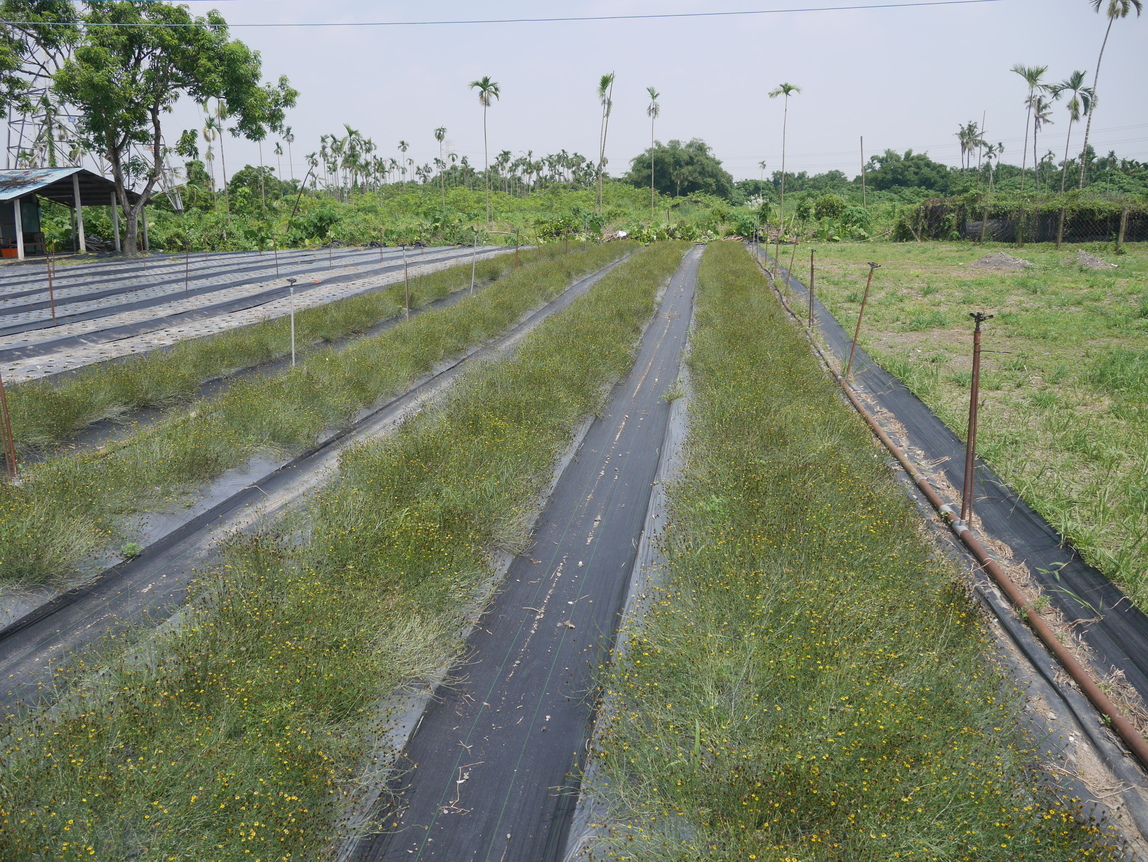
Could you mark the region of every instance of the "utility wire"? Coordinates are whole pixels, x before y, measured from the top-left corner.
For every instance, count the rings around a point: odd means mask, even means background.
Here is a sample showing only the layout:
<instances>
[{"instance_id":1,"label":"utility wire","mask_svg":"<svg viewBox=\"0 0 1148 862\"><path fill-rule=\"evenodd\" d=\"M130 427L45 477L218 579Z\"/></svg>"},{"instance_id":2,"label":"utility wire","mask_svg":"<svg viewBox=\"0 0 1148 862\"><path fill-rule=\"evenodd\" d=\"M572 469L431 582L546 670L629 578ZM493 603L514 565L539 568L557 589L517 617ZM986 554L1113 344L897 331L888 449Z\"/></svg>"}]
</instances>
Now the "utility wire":
<instances>
[{"instance_id":1,"label":"utility wire","mask_svg":"<svg viewBox=\"0 0 1148 862\"><path fill-rule=\"evenodd\" d=\"M337 22L311 22L245 23L225 25L231 29L248 28L374 27L451 26L474 25L526 24L660 20L830 12L841 11L876 10L955 6L1006 2L1006 0L918 0L918 2L858 4L838 6L754 10L588 16L573 16L526 18L397 21ZM197 23L179 24L144 22L82 22L85 27L168 27L177 28L201 26ZM0 24L24 26L76 26L76 22L16 21L0 19Z\"/></svg>"}]
</instances>

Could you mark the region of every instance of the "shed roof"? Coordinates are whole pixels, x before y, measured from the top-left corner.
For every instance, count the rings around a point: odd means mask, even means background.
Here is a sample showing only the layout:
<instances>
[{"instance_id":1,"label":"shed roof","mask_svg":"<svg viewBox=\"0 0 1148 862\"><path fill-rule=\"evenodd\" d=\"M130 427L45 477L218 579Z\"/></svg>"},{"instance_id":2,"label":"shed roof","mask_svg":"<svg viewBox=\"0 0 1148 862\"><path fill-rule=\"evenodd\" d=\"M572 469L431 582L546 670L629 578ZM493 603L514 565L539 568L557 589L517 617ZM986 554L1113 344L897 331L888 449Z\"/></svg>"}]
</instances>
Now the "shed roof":
<instances>
[{"instance_id":1,"label":"shed roof","mask_svg":"<svg viewBox=\"0 0 1148 862\"><path fill-rule=\"evenodd\" d=\"M82 167L66 167L62 168L47 168L0 170L0 201L6 201L33 194L70 206L74 204L72 175L78 175L81 203L95 205L106 204L115 188L114 182ZM139 195L128 189L129 202L134 203L139 199Z\"/></svg>"}]
</instances>

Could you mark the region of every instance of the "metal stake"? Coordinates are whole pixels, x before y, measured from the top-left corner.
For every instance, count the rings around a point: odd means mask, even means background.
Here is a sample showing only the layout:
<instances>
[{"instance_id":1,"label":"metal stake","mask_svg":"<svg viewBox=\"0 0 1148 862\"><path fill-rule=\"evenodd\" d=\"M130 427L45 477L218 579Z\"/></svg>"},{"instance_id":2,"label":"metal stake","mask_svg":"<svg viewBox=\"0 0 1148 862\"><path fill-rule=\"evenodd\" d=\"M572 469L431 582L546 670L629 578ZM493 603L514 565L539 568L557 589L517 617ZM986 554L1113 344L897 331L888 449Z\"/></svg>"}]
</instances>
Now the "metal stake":
<instances>
[{"instance_id":1,"label":"metal stake","mask_svg":"<svg viewBox=\"0 0 1148 862\"><path fill-rule=\"evenodd\" d=\"M410 314L410 304L409 277L406 250L405 244L402 247L403 253L405 288L405 315L407 320L409 320ZM472 274L472 291L473 289L473 272Z\"/></svg>"},{"instance_id":2,"label":"metal stake","mask_svg":"<svg viewBox=\"0 0 1148 862\"><path fill-rule=\"evenodd\" d=\"M791 262L787 274L787 280L792 277L793 269L795 264L796 252L799 242L799 238L795 236L794 244L791 256Z\"/></svg>"},{"instance_id":3,"label":"metal stake","mask_svg":"<svg viewBox=\"0 0 1148 862\"><path fill-rule=\"evenodd\" d=\"M812 330L814 322L814 280L815 276L814 259L814 249L810 250L810 271L809 292L808 327Z\"/></svg>"},{"instance_id":4,"label":"metal stake","mask_svg":"<svg viewBox=\"0 0 1148 862\"><path fill-rule=\"evenodd\" d=\"M50 304L51 314L53 326L58 326L54 299L54 280L53 282L54 269L53 260L50 254L46 254L46 263Z\"/></svg>"},{"instance_id":5,"label":"metal stake","mask_svg":"<svg viewBox=\"0 0 1148 862\"><path fill-rule=\"evenodd\" d=\"M273 243L273 249L275 265L276 278L278 278L280 274L278 261L278 257L277 242Z\"/></svg>"},{"instance_id":6,"label":"metal stake","mask_svg":"<svg viewBox=\"0 0 1148 862\"><path fill-rule=\"evenodd\" d=\"M475 283L475 260L477 248L477 229L474 232L474 241L472 249L472 273L470 289L470 293L473 295Z\"/></svg>"},{"instance_id":7,"label":"metal stake","mask_svg":"<svg viewBox=\"0 0 1148 862\"><path fill-rule=\"evenodd\" d=\"M289 284L290 298L290 325L291 347L291 364L294 368L296 364L295 314L294 291L294 285L298 279L291 277L287 279Z\"/></svg>"},{"instance_id":8,"label":"metal stake","mask_svg":"<svg viewBox=\"0 0 1148 862\"><path fill-rule=\"evenodd\" d=\"M11 480L16 480L18 471L16 453L13 434L2 376L0 374L0 429L3 433L3 438L7 477Z\"/></svg>"},{"instance_id":9,"label":"metal stake","mask_svg":"<svg viewBox=\"0 0 1148 862\"><path fill-rule=\"evenodd\" d=\"M971 524L975 491L975 455L977 424L981 343L981 324L987 320L992 319L993 315L980 312L972 312L969 316L975 320L973 360L970 402L964 482L962 493L962 504L960 520L967 525Z\"/></svg>"},{"instance_id":10,"label":"metal stake","mask_svg":"<svg viewBox=\"0 0 1148 862\"><path fill-rule=\"evenodd\" d=\"M190 245L186 243L185 248L185 299L188 298L189 272Z\"/></svg>"},{"instance_id":11,"label":"metal stake","mask_svg":"<svg viewBox=\"0 0 1148 862\"><path fill-rule=\"evenodd\" d=\"M870 270L862 300L857 323L848 361L843 377L847 381L849 378L862 320L869 292L874 270L881 265L870 261L869 264Z\"/></svg>"}]
</instances>

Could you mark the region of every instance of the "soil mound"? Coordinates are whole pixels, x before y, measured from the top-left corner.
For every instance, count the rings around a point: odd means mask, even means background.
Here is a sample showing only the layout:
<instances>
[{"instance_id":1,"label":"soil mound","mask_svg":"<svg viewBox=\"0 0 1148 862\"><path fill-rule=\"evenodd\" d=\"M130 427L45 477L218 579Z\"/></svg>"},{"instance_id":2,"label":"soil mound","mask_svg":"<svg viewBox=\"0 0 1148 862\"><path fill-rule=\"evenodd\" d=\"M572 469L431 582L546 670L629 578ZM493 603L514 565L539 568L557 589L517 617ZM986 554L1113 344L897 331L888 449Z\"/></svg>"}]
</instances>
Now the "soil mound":
<instances>
[{"instance_id":1,"label":"soil mound","mask_svg":"<svg viewBox=\"0 0 1148 862\"><path fill-rule=\"evenodd\" d=\"M1117 266L1082 250L1074 256L1067 258L1061 261L1061 265L1077 265L1084 268L1093 269L1105 269L1116 268Z\"/></svg>"},{"instance_id":2,"label":"soil mound","mask_svg":"<svg viewBox=\"0 0 1148 862\"><path fill-rule=\"evenodd\" d=\"M970 264L970 268L1001 270L1021 270L1031 266L1032 262L1017 258L1002 252L998 252L984 257Z\"/></svg>"}]
</instances>

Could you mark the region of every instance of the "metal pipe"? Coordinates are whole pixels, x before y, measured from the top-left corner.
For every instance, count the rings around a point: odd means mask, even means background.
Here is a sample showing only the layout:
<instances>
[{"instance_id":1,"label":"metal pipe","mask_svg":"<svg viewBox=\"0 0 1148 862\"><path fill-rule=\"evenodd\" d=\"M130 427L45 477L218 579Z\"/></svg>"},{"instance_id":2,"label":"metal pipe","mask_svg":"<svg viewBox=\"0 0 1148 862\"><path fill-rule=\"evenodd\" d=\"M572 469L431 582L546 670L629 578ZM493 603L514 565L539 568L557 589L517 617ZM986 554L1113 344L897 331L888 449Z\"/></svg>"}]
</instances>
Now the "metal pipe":
<instances>
[{"instance_id":1,"label":"metal pipe","mask_svg":"<svg viewBox=\"0 0 1148 862\"><path fill-rule=\"evenodd\" d=\"M814 249L810 250L810 281L808 289L808 297L809 301L808 314L808 328L812 330L814 322L814 278L815 274L814 261Z\"/></svg>"},{"instance_id":2,"label":"metal pipe","mask_svg":"<svg viewBox=\"0 0 1148 862\"><path fill-rule=\"evenodd\" d=\"M189 278L189 269L190 245L186 243L185 248L185 299L188 298ZM278 268L276 271L278 277Z\"/></svg>"},{"instance_id":3,"label":"metal pipe","mask_svg":"<svg viewBox=\"0 0 1148 862\"><path fill-rule=\"evenodd\" d=\"M53 260L50 253L46 252L46 266L52 323L54 327L58 325L54 297L54 278L53 280L54 271Z\"/></svg>"},{"instance_id":4,"label":"metal pipe","mask_svg":"<svg viewBox=\"0 0 1148 862\"><path fill-rule=\"evenodd\" d=\"M862 300L849 357L843 377L849 379L862 320L869 292L874 270L881 265L873 262L869 262L870 270Z\"/></svg>"},{"instance_id":5,"label":"metal pipe","mask_svg":"<svg viewBox=\"0 0 1148 862\"><path fill-rule=\"evenodd\" d=\"M2 375L0 375L0 429L3 433L6 468L6 473L9 480L15 480L18 474L17 459L13 433Z\"/></svg>"},{"instance_id":6,"label":"metal pipe","mask_svg":"<svg viewBox=\"0 0 1148 862\"><path fill-rule=\"evenodd\" d=\"M973 360L968 427L967 431L965 468L962 495L961 520L971 527L971 523L975 493L975 454L978 411L981 344L981 324L994 316L976 311L969 315L975 320Z\"/></svg>"},{"instance_id":7,"label":"metal pipe","mask_svg":"<svg viewBox=\"0 0 1148 862\"><path fill-rule=\"evenodd\" d=\"M289 284L290 302L290 327L291 349L291 364L294 369L296 362L295 314L294 291L294 286L297 280L296 278L292 277L287 279Z\"/></svg>"},{"instance_id":8,"label":"metal pipe","mask_svg":"<svg viewBox=\"0 0 1148 862\"><path fill-rule=\"evenodd\" d=\"M402 247L404 268L405 291L405 317L408 321L410 317L410 305L409 274L405 243ZM473 264L472 267L472 286L471 290L473 291Z\"/></svg>"}]
</instances>

